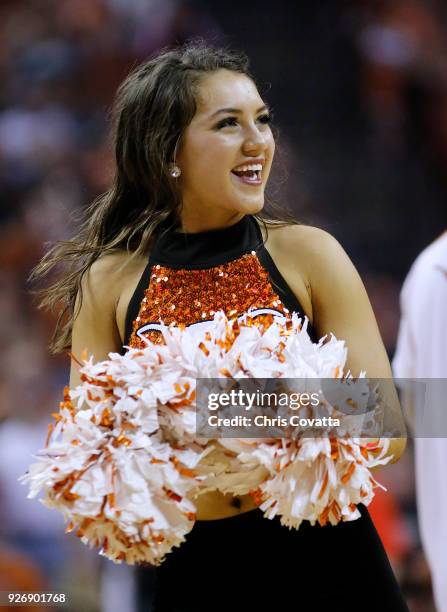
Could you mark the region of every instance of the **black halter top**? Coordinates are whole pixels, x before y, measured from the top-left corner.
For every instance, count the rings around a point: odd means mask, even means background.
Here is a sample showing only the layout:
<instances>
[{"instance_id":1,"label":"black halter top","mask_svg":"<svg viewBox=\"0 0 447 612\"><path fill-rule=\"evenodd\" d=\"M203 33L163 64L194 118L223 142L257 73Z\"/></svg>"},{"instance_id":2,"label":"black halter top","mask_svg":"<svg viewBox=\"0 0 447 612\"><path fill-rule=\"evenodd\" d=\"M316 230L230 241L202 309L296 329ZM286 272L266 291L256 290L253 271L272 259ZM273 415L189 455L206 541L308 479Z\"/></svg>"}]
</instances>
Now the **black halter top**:
<instances>
[{"instance_id":1,"label":"black halter top","mask_svg":"<svg viewBox=\"0 0 447 612\"><path fill-rule=\"evenodd\" d=\"M145 346L144 338L148 338L154 342L162 342L161 324L193 325L213 318L215 312L222 309L229 318L238 317L249 311L252 316L258 317L277 313L286 314L294 311L304 317L304 312L298 300L280 273L264 245L261 228L253 215L245 215L240 221L228 227L196 233L181 233L172 226L162 225L157 233L147 264L129 304L126 319L126 341L128 346L136 348ZM317 341L314 329L309 322L308 331L313 341Z\"/></svg>"}]
</instances>

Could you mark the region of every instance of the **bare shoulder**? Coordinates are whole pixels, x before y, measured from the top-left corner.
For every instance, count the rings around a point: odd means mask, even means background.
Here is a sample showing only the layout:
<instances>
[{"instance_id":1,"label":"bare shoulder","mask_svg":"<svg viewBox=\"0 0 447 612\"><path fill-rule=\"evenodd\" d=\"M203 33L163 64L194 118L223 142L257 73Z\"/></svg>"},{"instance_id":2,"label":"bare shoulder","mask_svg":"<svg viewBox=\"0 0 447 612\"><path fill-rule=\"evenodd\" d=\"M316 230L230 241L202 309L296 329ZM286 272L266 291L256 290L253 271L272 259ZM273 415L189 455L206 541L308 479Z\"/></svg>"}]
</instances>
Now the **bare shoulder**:
<instances>
[{"instance_id":1,"label":"bare shoulder","mask_svg":"<svg viewBox=\"0 0 447 612\"><path fill-rule=\"evenodd\" d=\"M122 326L121 321L123 317L123 300L132 293L147 263L147 256L136 255L123 250L105 254L97 259L90 267L85 274L82 281L82 297L83 307L97 312L101 311L106 317L115 321L120 330Z\"/></svg>"},{"instance_id":2,"label":"bare shoulder","mask_svg":"<svg viewBox=\"0 0 447 612\"><path fill-rule=\"evenodd\" d=\"M333 274L336 269L350 267L351 263L344 249L335 237L325 230L314 226L296 224L274 227L276 226L268 226L268 238L267 245L271 242L271 246L279 256L286 257L292 262L295 269L299 270L304 279L311 284L312 278L315 284L316 275Z\"/></svg>"},{"instance_id":3,"label":"bare shoulder","mask_svg":"<svg viewBox=\"0 0 447 612\"><path fill-rule=\"evenodd\" d=\"M369 304L363 283L355 267L343 247L334 236L325 230L314 226L296 224L276 227L269 225L266 246L273 256L281 272L298 298L316 329L323 334L336 325L332 316L335 311L341 315L346 309L369 310Z\"/></svg>"},{"instance_id":4,"label":"bare shoulder","mask_svg":"<svg viewBox=\"0 0 447 612\"><path fill-rule=\"evenodd\" d=\"M112 351L120 350L123 344L123 334L127 304L134 289L147 263L147 258L123 251L117 251L100 257L90 266L83 276L81 286L82 291L78 293L72 332L72 353L79 356L85 350L97 360L106 359L108 354ZM78 374L76 369L72 368L71 382L78 381Z\"/></svg>"},{"instance_id":5,"label":"bare shoulder","mask_svg":"<svg viewBox=\"0 0 447 612\"><path fill-rule=\"evenodd\" d=\"M301 256L313 257L324 256L329 252L342 248L336 238L326 231L318 227L306 225L295 224L282 226L269 226L269 232L280 247L291 252L296 251L298 247Z\"/></svg>"},{"instance_id":6,"label":"bare shoulder","mask_svg":"<svg viewBox=\"0 0 447 612\"><path fill-rule=\"evenodd\" d=\"M80 293L78 292L72 329L71 346L72 353L79 359L84 352L94 357L95 361L106 359L110 352L120 350L122 342L117 316L117 308L122 292L141 264L141 258L134 257L128 253L122 251L103 255L90 266L82 277ZM70 376L70 385L73 386L80 383L79 369L73 360L71 367Z\"/></svg>"},{"instance_id":7,"label":"bare shoulder","mask_svg":"<svg viewBox=\"0 0 447 612\"><path fill-rule=\"evenodd\" d=\"M144 257L135 255L126 251L118 251L105 254L96 260L90 267L86 273L85 278L85 282L97 290L106 289L110 291L117 288L115 283L118 283L118 287L126 276L136 269L139 269L143 263L148 260Z\"/></svg>"}]
</instances>

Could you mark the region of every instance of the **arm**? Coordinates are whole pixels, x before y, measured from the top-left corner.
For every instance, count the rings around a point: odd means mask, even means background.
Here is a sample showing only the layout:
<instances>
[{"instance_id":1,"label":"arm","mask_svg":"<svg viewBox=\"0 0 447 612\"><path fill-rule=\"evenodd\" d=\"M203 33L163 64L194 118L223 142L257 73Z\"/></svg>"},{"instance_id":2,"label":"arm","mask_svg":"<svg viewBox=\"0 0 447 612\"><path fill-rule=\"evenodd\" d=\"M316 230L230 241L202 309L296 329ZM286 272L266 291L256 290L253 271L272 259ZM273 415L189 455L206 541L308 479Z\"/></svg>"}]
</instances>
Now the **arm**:
<instances>
[{"instance_id":1,"label":"arm","mask_svg":"<svg viewBox=\"0 0 447 612\"><path fill-rule=\"evenodd\" d=\"M107 358L109 352L119 351L122 346L116 320L116 308L120 292L120 278L117 272L119 268L119 255L107 255L96 261L85 274L82 280L82 300L80 309L74 321L72 333L72 345L71 352L79 361L84 351L88 356L93 355L96 362ZM79 365L72 359L70 373L70 388L80 384ZM75 313L78 307L79 299L78 294Z\"/></svg>"},{"instance_id":2,"label":"arm","mask_svg":"<svg viewBox=\"0 0 447 612\"><path fill-rule=\"evenodd\" d=\"M297 226L295 230L299 242L300 266L306 275L311 288L311 293L314 327L320 337L332 332L337 338L345 340L348 351L347 367L356 378L363 369L369 379L391 379L389 383L381 385L387 413L386 420L399 437L391 439L388 453L393 455L392 463L397 461L404 451L406 444L406 432L403 417L396 390L392 382L392 373L388 358L367 293L358 273L346 253L336 239L326 232L317 228ZM296 251L296 244L292 252Z\"/></svg>"}]
</instances>

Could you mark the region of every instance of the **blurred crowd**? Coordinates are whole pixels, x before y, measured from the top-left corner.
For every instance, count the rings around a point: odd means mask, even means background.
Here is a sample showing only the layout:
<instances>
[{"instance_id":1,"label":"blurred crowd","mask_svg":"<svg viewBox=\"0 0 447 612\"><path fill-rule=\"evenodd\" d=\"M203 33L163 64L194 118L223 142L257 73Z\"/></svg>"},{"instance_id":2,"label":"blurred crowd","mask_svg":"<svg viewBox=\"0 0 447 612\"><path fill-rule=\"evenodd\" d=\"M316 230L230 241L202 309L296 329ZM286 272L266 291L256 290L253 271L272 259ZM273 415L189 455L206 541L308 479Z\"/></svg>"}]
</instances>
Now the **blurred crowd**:
<instances>
[{"instance_id":1,"label":"blurred crowd","mask_svg":"<svg viewBox=\"0 0 447 612\"><path fill-rule=\"evenodd\" d=\"M50 357L47 348L55 316L37 309L26 280L30 271L45 251L47 243L70 236L84 206L108 187L114 167L108 132L108 111L115 89L131 67L161 47L197 36L219 43L229 43L248 52L263 80L272 80L271 94L280 131L275 197L286 201L301 220L325 227L339 238L360 270L370 296L390 357L394 349L399 318L399 289L404 276L417 253L447 227L445 200L447 188L447 11L440 0L352 0L299 9L291 1L279 0L276 9L284 18L271 19L272 4L260 0L258 27L240 28L258 18L247 4L172 0L3 0L0 6L0 334L3 349L0 358L0 590L42 590L49 587L70 593L72 610L117 610L113 593L132 601L131 573L117 570L64 531L63 523L55 513L26 498L26 488L16 482L31 461L30 454L43 445L50 413L56 409L68 376L69 356ZM431 610L430 575L419 543L414 496L412 443L401 462L383 470L383 479L390 491L374 500L371 510L413 612ZM260 46L259 27L267 27L273 46ZM281 193L276 190L285 170L289 177ZM295 70L279 71L282 58ZM277 67L282 82L274 84ZM291 107L300 119L291 119Z\"/></svg>"}]
</instances>

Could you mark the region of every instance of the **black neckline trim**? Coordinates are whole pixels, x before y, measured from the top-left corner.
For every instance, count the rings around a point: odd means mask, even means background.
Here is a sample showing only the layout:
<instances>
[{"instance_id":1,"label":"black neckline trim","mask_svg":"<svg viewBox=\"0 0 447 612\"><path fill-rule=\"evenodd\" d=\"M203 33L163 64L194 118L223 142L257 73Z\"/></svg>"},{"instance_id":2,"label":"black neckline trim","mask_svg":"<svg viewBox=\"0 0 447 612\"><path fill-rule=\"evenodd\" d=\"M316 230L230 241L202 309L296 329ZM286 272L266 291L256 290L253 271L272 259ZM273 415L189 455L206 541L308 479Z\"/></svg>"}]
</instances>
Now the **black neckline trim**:
<instances>
[{"instance_id":1,"label":"black neckline trim","mask_svg":"<svg viewBox=\"0 0 447 612\"><path fill-rule=\"evenodd\" d=\"M173 227L174 234L178 236L185 237L192 240L206 237L211 234L214 237L219 237L220 235L233 233L234 231L238 231L240 227L245 225L247 221L247 217L251 216L246 214L238 221L229 226L221 227L213 229L207 230L203 230L199 232L188 232L178 231L177 227Z\"/></svg>"},{"instance_id":2,"label":"black neckline trim","mask_svg":"<svg viewBox=\"0 0 447 612\"><path fill-rule=\"evenodd\" d=\"M226 263L254 250L257 251L263 243L261 232L256 220L252 215L246 215L233 225L221 228L194 233L177 232L174 226L163 226L155 240L149 259L150 263L163 265L175 269L205 269Z\"/></svg>"}]
</instances>

